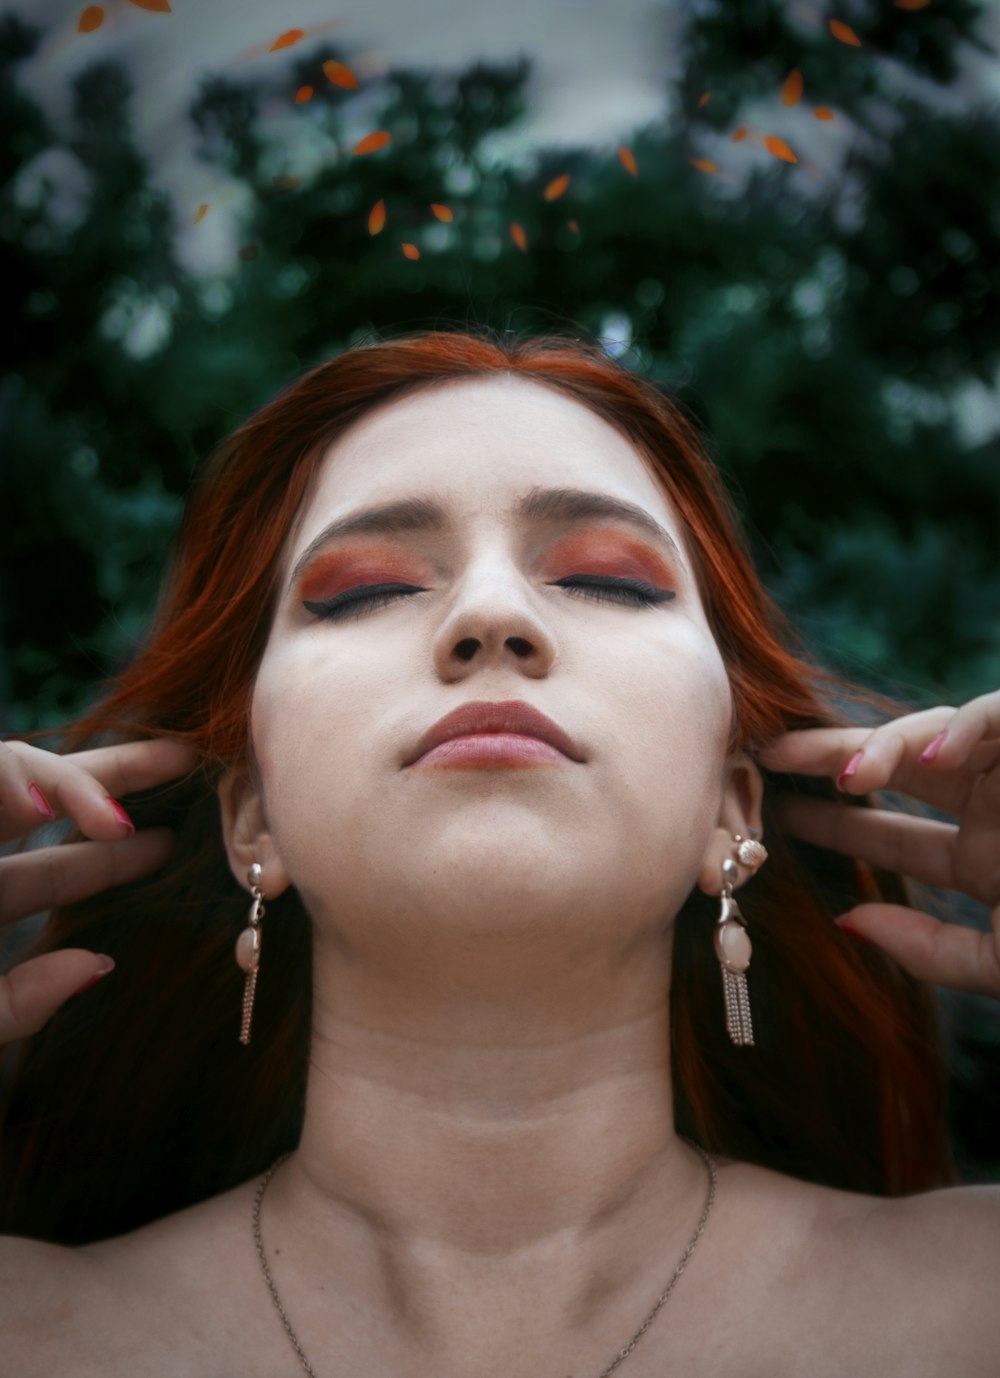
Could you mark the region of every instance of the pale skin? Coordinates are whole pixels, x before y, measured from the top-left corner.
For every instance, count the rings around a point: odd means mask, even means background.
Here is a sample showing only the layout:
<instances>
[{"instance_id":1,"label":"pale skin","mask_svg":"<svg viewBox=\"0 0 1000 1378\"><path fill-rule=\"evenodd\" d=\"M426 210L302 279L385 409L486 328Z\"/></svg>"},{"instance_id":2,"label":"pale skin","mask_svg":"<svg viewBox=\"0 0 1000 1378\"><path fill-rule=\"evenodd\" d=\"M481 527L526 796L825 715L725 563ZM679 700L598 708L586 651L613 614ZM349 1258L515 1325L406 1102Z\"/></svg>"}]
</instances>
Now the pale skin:
<instances>
[{"instance_id":1,"label":"pale skin","mask_svg":"<svg viewBox=\"0 0 1000 1378\"><path fill-rule=\"evenodd\" d=\"M671 919L694 885L716 895L734 834L760 827L761 775L748 755L728 752L731 691L697 591L682 523L627 439L579 404L538 385L496 377L416 393L362 419L331 449L287 546L281 599L255 686L251 728L258 771L227 774L219 797L232 871L240 885L256 859L267 898L296 885L315 924L315 1021L303 1140L269 1185L261 1224L276 1285L316 1375L596 1378L634 1334L667 1283L703 1209L708 1181L700 1157L673 1133L667 1018ZM716 1209L675 1294L618 1371L623 1375L972 1375L994 1373L1000 1329L993 1299L1000 1262L1000 1192L964 1187L894 1202L831 1191L738 1163L720 1164ZM287 1375L302 1371L265 1290L249 1229L255 1182L128 1235L74 1251L8 1238L0 1248L0 1374ZM951 825L803 801L782 820L790 833L981 899L993 912L986 935L893 906L862 905L848 921L925 981L1000 996L1000 693L865 728L786 734L759 754L767 768L836 777L862 749L844 792L899 789L951 812ZM194 757L176 743L154 742L59 757L13 742L0 749L0 840L24 835L42 820L33 783L56 816L73 818L91 841L0 862L0 918L7 922L146 873L169 856L168 833L130 834L107 800L187 771ZM365 548L398 561L390 580L424 589L340 621L309 613L290 570L328 524L363 507L414 495L440 502L450 523L438 531L365 538ZM571 734L584 759L526 768L416 770L403 764L426 728L461 702L526 699ZM0 978L0 1038L28 1035L101 968L98 955L75 949L34 959ZM538 484L598 491L638 505L673 536L676 553L618 520L537 522L515 515L515 502ZM602 601L556 582L589 569L565 544L582 532L602 563L676 594L653 607ZM335 588L365 582L345 565Z\"/></svg>"}]
</instances>

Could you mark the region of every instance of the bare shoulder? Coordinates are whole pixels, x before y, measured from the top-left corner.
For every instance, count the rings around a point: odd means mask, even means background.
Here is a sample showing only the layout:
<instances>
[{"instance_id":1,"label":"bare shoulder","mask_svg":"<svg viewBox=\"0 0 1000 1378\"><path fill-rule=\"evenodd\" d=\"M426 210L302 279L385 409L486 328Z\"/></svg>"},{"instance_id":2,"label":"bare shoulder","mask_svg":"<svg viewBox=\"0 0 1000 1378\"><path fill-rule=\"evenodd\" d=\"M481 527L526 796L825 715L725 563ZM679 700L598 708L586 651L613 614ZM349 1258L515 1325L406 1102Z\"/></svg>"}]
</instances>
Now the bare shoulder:
<instances>
[{"instance_id":1,"label":"bare shoulder","mask_svg":"<svg viewBox=\"0 0 1000 1378\"><path fill-rule=\"evenodd\" d=\"M138 1357L147 1373L195 1372L214 1378L221 1353L238 1353L237 1308L231 1300L254 1277L244 1262L251 1250L236 1247L236 1221L249 1216L244 1201L250 1189L250 1183L129 1233L76 1249L18 1237L0 1237L0 1377L49 1378L54 1371L80 1378L108 1378L135 1373Z\"/></svg>"},{"instance_id":2,"label":"bare shoulder","mask_svg":"<svg viewBox=\"0 0 1000 1378\"><path fill-rule=\"evenodd\" d=\"M782 1312L791 1302L797 1311L796 1342L801 1359L814 1350L803 1370L815 1375L849 1370L857 1375L962 1373L963 1378L993 1378L1000 1339L1000 1311L995 1302L1000 1271L1000 1188L993 1186L952 1187L901 1198L876 1197L817 1186L749 1165L733 1165L733 1183L745 1200L746 1238L754 1238L770 1256L759 1304L765 1308L780 1294ZM775 1312L774 1325L785 1329L785 1320Z\"/></svg>"}]
</instances>

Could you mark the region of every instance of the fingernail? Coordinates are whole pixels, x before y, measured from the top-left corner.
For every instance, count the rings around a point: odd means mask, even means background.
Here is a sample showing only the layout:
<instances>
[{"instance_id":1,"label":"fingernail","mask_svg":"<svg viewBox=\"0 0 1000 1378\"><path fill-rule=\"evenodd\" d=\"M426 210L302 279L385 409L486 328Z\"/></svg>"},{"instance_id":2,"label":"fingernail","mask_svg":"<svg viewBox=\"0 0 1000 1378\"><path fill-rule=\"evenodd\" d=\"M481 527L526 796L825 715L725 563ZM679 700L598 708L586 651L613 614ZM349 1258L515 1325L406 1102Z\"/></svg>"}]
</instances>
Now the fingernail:
<instances>
[{"instance_id":1,"label":"fingernail","mask_svg":"<svg viewBox=\"0 0 1000 1378\"><path fill-rule=\"evenodd\" d=\"M863 755L863 750L858 750L844 767L838 775L836 779L836 786L842 792L844 792L844 787L842 782L847 778L855 774L862 759Z\"/></svg>"},{"instance_id":2,"label":"fingernail","mask_svg":"<svg viewBox=\"0 0 1000 1378\"><path fill-rule=\"evenodd\" d=\"M128 828L131 834L135 833L135 826L127 813L121 805L108 795L107 801L117 820Z\"/></svg>"},{"instance_id":3,"label":"fingernail","mask_svg":"<svg viewBox=\"0 0 1000 1378\"><path fill-rule=\"evenodd\" d=\"M947 730L942 730L925 749L918 758L920 763L927 763L934 759L940 748L947 734Z\"/></svg>"},{"instance_id":4,"label":"fingernail","mask_svg":"<svg viewBox=\"0 0 1000 1378\"><path fill-rule=\"evenodd\" d=\"M74 993L78 995L91 988L113 971L115 966L114 960L106 954L98 954L99 964L97 971Z\"/></svg>"},{"instance_id":5,"label":"fingernail","mask_svg":"<svg viewBox=\"0 0 1000 1378\"><path fill-rule=\"evenodd\" d=\"M37 811L40 815L49 820L54 820L56 816L42 790L33 782L28 785L28 792Z\"/></svg>"},{"instance_id":6,"label":"fingernail","mask_svg":"<svg viewBox=\"0 0 1000 1378\"><path fill-rule=\"evenodd\" d=\"M850 923L848 919L838 918L833 919L836 926L856 941L865 945L877 948L877 945L854 928Z\"/></svg>"}]
</instances>

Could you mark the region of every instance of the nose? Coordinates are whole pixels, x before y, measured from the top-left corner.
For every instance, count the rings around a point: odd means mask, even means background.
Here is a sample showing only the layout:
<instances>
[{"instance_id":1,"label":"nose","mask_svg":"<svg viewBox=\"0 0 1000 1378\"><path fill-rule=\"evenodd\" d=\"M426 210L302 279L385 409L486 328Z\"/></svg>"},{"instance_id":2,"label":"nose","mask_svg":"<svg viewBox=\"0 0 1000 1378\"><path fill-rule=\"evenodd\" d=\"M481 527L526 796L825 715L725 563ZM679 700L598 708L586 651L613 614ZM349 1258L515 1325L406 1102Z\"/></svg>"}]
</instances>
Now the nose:
<instances>
[{"instance_id":1,"label":"nose","mask_svg":"<svg viewBox=\"0 0 1000 1378\"><path fill-rule=\"evenodd\" d=\"M494 558L469 569L457 585L454 598L435 634L432 659L444 679L452 678L466 667L509 666L532 677L540 677L549 672L557 653L555 638L536 595L520 570L511 562Z\"/></svg>"}]
</instances>

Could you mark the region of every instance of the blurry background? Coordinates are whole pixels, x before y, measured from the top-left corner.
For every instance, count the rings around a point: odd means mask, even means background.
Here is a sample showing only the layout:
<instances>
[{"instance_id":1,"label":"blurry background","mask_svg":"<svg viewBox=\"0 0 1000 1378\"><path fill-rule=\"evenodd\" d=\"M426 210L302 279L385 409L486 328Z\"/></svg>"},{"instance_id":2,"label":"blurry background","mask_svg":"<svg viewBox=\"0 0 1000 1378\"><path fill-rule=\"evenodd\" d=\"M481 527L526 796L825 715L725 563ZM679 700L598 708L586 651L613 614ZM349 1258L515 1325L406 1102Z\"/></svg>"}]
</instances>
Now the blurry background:
<instances>
[{"instance_id":1,"label":"blurry background","mask_svg":"<svg viewBox=\"0 0 1000 1378\"><path fill-rule=\"evenodd\" d=\"M707 424L769 585L820 658L914 706L957 701L1000 685L1000 58L1000 7L977 0L615 0L425 0L298 0L294 8L253 0L109 0L104 6L27 0L0 11L0 252L7 304L0 368L0 734L51 725L75 713L128 655L146 625L167 548L195 465L225 433L304 368L379 332L465 323L594 334L616 357L657 377ZM966 1175L1000 1179L1000 1036L994 1004L948 998L956 1146Z\"/></svg>"}]
</instances>

